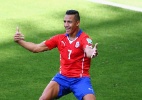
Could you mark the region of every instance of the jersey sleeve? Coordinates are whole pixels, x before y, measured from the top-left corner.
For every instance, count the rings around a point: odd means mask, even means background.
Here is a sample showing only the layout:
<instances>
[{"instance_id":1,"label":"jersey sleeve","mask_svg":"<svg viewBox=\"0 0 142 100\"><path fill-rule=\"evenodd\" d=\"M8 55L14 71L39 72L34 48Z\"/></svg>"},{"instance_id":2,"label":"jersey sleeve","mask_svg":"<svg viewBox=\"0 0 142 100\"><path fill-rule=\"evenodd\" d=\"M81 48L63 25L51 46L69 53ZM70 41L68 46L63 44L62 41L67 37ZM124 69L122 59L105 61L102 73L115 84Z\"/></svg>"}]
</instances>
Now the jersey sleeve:
<instances>
[{"instance_id":1,"label":"jersey sleeve","mask_svg":"<svg viewBox=\"0 0 142 100\"><path fill-rule=\"evenodd\" d=\"M58 43L59 38L58 40L58 35L56 35L50 38L50 39L45 41L45 44L50 50L57 47Z\"/></svg>"},{"instance_id":2,"label":"jersey sleeve","mask_svg":"<svg viewBox=\"0 0 142 100\"><path fill-rule=\"evenodd\" d=\"M82 43L84 49L88 46L92 48L93 43L91 38L90 38L87 36L83 38Z\"/></svg>"}]
</instances>

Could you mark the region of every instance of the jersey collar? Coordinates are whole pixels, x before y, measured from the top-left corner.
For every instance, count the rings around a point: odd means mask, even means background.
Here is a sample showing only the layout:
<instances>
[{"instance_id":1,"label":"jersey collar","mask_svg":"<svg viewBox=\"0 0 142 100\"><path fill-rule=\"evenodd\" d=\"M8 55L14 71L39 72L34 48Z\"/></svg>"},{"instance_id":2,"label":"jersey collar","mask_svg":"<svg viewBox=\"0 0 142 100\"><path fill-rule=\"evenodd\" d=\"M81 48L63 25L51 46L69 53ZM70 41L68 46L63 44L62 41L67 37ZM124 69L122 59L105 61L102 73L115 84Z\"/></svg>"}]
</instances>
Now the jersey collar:
<instances>
[{"instance_id":1,"label":"jersey collar","mask_svg":"<svg viewBox=\"0 0 142 100\"><path fill-rule=\"evenodd\" d=\"M81 35L82 31L81 28L78 33L77 32L76 37L79 37ZM67 34L66 32L65 36L69 36L68 32Z\"/></svg>"}]
</instances>

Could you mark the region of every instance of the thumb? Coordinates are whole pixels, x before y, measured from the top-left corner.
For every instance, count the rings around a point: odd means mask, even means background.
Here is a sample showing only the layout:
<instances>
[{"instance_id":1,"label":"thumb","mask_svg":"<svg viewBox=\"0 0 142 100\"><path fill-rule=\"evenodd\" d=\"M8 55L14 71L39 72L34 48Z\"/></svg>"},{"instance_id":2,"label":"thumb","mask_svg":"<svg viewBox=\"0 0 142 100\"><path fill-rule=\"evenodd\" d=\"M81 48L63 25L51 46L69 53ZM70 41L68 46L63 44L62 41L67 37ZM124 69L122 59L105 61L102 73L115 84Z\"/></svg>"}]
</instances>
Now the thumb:
<instances>
[{"instance_id":1,"label":"thumb","mask_svg":"<svg viewBox=\"0 0 142 100\"><path fill-rule=\"evenodd\" d=\"M19 27L17 25L16 32L19 33Z\"/></svg>"},{"instance_id":2,"label":"thumb","mask_svg":"<svg viewBox=\"0 0 142 100\"><path fill-rule=\"evenodd\" d=\"M93 50L97 50L97 46L98 44L97 42L94 46Z\"/></svg>"},{"instance_id":3,"label":"thumb","mask_svg":"<svg viewBox=\"0 0 142 100\"><path fill-rule=\"evenodd\" d=\"M98 43L96 43L94 47L97 48Z\"/></svg>"}]
</instances>

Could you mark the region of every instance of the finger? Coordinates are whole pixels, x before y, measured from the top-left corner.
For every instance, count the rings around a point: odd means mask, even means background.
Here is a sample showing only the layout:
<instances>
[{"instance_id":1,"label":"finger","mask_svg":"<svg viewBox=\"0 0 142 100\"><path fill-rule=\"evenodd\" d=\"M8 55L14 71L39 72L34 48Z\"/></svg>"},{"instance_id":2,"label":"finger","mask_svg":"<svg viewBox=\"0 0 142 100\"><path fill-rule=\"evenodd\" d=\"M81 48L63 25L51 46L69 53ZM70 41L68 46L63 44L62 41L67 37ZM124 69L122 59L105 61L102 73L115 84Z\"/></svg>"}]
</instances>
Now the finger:
<instances>
[{"instance_id":1,"label":"finger","mask_svg":"<svg viewBox=\"0 0 142 100\"><path fill-rule=\"evenodd\" d=\"M95 50L97 50L97 47L98 43L96 43L93 48Z\"/></svg>"},{"instance_id":2,"label":"finger","mask_svg":"<svg viewBox=\"0 0 142 100\"><path fill-rule=\"evenodd\" d=\"M19 34L15 34L14 37L15 38L17 39L21 37L20 36Z\"/></svg>"},{"instance_id":3,"label":"finger","mask_svg":"<svg viewBox=\"0 0 142 100\"><path fill-rule=\"evenodd\" d=\"M17 25L16 32L19 33L19 27Z\"/></svg>"},{"instance_id":4,"label":"finger","mask_svg":"<svg viewBox=\"0 0 142 100\"><path fill-rule=\"evenodd\" d=\"M97 47L98 43L96 43L94 47L98 48Z\"/></svg>"},{"instance_id":5,"label":"finger","mask_svg":"<svg viewBox=\"0 0 142 100\"><path fill-rule=\"evenodd\" d=\"M24 40L24 35L22 33L20 38L23 40Z\"/></svg>"},{"instance_id":6,"label":"finger","mask_svg":"<svg viewBox=\"0 0 142 100\"><path fill-rule=\"evenodd\" d=\"M24 40L24 35L15 35L14 37L14 41Z\"/></svg>"},{"instance_id":7,"label":"finger","mask_svg":"<svg viewBox=\"0 0 142 100\"><path fill-rule=\"evenodd\" d=\"M16 35L21 36L23 34L20 32L16 32L15 36Z\"/></svg>"}]
</instances>

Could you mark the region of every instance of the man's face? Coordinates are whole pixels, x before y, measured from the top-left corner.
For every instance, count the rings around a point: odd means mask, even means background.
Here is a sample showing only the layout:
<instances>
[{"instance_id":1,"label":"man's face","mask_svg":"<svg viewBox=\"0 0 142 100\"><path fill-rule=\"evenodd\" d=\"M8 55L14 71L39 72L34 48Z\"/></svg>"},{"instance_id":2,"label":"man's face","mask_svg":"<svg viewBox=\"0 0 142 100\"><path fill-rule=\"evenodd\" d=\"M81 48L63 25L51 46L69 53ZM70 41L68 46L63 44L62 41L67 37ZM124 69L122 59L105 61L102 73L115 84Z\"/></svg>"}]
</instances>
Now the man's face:
<instances>
[{"instance_id":1,"label":"man's face","mask_svg":"<svg viewBox=\"0 0 142 100\"><path fill-rule=\"evenodd\" d=\"M75 20L75 15L65 15L64 20L64 26L66 30L66 33L71 34L72 34L77 30L79 25L79 21Z\"/></svg>"}]
</instances>

